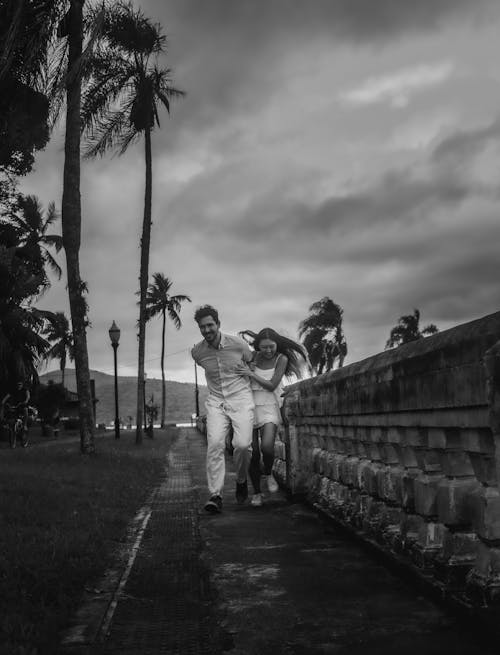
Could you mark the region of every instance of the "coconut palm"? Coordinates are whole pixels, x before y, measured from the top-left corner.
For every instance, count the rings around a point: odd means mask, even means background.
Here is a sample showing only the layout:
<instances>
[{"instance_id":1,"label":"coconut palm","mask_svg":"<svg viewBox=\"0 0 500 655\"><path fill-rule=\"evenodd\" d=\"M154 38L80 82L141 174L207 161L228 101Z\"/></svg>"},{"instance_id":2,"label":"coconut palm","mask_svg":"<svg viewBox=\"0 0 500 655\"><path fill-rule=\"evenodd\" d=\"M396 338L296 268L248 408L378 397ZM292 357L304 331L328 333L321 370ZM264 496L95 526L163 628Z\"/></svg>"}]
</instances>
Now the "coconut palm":
<instances>
[{"instance_id":1,"label":"coconut palm","mask_svg":"<svg viewBox=\"0 0 500 655\"><path fill-rule=\"evenodd\" d=\"M48 347L48 343L41 335L44 323L44 316L36 308L16 305L0 300L0 387L5 388L9 380L16 379L37 380L37 367L42 362Z\"/></svg>"},{"instance_id":2,"label":"coconut palm","mask_svg":"<svg viewBox=\"0 0 500 655\"><path fill-rule=\"evenodd\" d=\"M148 284L152 205L152 155L151 136L155 127L160 127L159 113L162 106L170 113L170 101L185 94L172 86L171 69L158 67L158 57L165 52L165 38L160 25L155 24L129 2L118 2L106 11L101 44L91 61L89 71L90 80L83 99L83 125L88 135L88 146L86 156L91 157L104 154L108 149L118 148L119 154L123 154L131 143L143 135L145 152L145 196L141 243L138 354L137 422L136 443L142 443L142 433L144 398L144 366L146 323L146 299Z\"/></svg>"},{"instance_id":3,"label":"coconut palm","mask_svg":"<svg viewBox=\"0 0 500 655\"><path fill-rule=\"evenodd\" d=\"M161 273L154 273L153 278L154 282L149 285L146 297L146 322L156 316L162 316L162 344L161 355L162 389L161 428L165 426L166 396L165 369L164 365L165 349L166 318L167 314L178 331L181 326L181 320L179 314L183 301L191 302L191 299L186 295L180 294L170 295L170 290L173 283Z\"/></svg>"},{"instance_id":4,"label":"coconut palm","mask_svg":"<svg viewBox=\"0 0 500 655\"><path fill-rule=\"evenodd\" d=\"M51 253L49 249L54 247L57 253L63 247L62 236L54 234L47 234L48 228L53 225L58 218L54 202L50 203L44 218L42 207L37 197L32 195L24 196L20 194L17 200L18 211L12 217L13 222L18 228L22 236L22 250L30 251L33 256L38 255L42 266L48 266L60 279L62 271L60 266Z\"/></svg>"},{"instance_id":5,"label":"coconut palm","mask_svg":"<svg viewBox=\"0 0 500 655\"><path fill-rule=\"evenodd\" d=\"M436 333L439 331L435 324L430 324L422 329L420 329L420 310L414 309L413 314L401 316L398 320L398 324L391 329L390 336L386 343L385 350L402 345Z\"/></svg>"},{"instance_id":6,"label":"coconut palm","mask_svg":"<svg viewBox=\"0 0 500 655\"><path fill-rule=\"evenodd\" d=\"M327 296L309 306L309 315L299 324L299 334L303 339L303 344L307 351L312 371L317 374L321 374L330 370L334 367L335 360L338 360L338 368L342 367L347 351L347 344L342 329L343 309Z\"/></svg>"},{"instance_id":7,"label":"coconut palm","mask_svg":"<svg viewBox=\"0 0 500 655\"><path fill-rule=\"evenodd\" d=\"M57 28L59 38L67 38L67 71L64 77L66 101L66 121L62 208L62 230L66 261L69 300L74 343L75 372L79 402L80 436L80 446L82 453L90 454L95 452L94 433L95 422L91 390L86 329L88 325L88 306L86 300L87 285L80 275L81 213L80 184L80 140L82 123L81 116L83 33L83 10L84 0L70 0L69 9Z\"/></svg>"},{"instance_id":8,"label":"coconut palm","mask_svg":"<svg viewBox=\"0 0 500 655\"><path fill-rule=\"evenodd\" d=\"M94 419L91 393L86 332L87 322L86 283L81 279L79 257L81 234L80 170L81 101L83 36L83 0L5 0L0 9L7 12L8 21L1 23L10 27L2 33L0 41L0 78L10 75L35 88L43 88L47 78L49 55L56 31L59 38L66 39L67 51L64 67L56 67L57 73L64 69L63 82L66 99L66 122L62 209L62 234L65 251L68 282L68 292L74 338L76 379L79 402L81 451L85 453L94 453Z\"/></svg>"},{"instance_id":9,"label":"coconut palm","mask_svg":"<svg viewBox=\"0 0 500 655\"><path fill-rule=\"evenodd\" d=\"M9 380L17 378L36 378L36 369L48 346L48 342L41 336L45 315L32 306L32 302L47 285L45 272L40 269L40 257L36 250L22 248L22 231L11 221L0 219L0 387L4 390Z\"/></svg>"},{"instance_id":10,"label":"coconut palm","mask_svg":"<svg viewBox=\"0 0 500 655\"><path fill-rule=\"evenodd\" d=\"M68 320L64 312L55 312L48 320L44 331L44 335L51 345L45 355L45 360L54 359L59 359L61 375L61 383L64 388L65 376L65 372L67 357L70 361L74 361L74 356L73 337Z\"/></svg>"}]
</instances>

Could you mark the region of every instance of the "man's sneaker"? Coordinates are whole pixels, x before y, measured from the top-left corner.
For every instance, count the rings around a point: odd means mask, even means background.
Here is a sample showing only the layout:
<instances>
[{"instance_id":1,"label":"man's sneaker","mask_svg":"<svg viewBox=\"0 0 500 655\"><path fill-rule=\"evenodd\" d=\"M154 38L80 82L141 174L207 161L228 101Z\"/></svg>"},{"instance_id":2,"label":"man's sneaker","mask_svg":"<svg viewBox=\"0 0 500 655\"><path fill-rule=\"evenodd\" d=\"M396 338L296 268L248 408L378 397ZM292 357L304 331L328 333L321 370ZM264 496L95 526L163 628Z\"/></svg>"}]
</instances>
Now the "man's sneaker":
<instances>
[{"instance_id":1,"label":"man's sneaker","mask_svg":"<svg viewBox=\"0 0 500 655\"><path fill-rule=\"evenodd\" d=\"M238 504L243 504L246 500L248 497L248 486L246 481L242 483L236 483L236 499Z\"/></svg>"},{"instance_id":2,"label":"man's sneaker","mask_svg":"<svg viewBox=\"0 0 500 655\"><path fill-rule=\"evenodd\" d=\"M214 495L209 498L205 505L204 508L208 513L215 514L222 512L222 498L218 495Z\"/></svg>"},{"instance_id":3,"label":"man's sneaker","mask_svg":"<svg viewBox=\"0 0 500 655\"><path fill-rule=\"evenodd\" d=\"M251 505L255 507L258 507L263 505L263 500L261 492L256 494L254 494L251 501Z\"/></svg>"},{"instance_id":4,"label":"man's sneaker","mask_svg":"<svg viewBox=\"0 0 500 655\"><path fill-rule=\"evenodd\" d=\"M278 491L279 487L273 475L272 474L267 476L267 486L270 493L274 493Z\"/></svg>"}]
</instances>

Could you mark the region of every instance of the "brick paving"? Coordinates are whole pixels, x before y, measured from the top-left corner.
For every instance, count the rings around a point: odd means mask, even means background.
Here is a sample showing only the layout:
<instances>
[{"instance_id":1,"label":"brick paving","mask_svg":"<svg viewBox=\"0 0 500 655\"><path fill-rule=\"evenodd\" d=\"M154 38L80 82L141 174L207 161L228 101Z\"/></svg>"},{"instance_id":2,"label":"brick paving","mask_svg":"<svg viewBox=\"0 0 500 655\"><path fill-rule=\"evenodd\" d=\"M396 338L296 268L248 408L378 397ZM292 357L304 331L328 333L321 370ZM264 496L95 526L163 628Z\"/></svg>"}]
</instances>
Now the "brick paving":
<instances>
[{"instance_id":1,"label":"brick paving","mask_svg":"<svg viewBox=\"0 0 500 655\"><path fill-rule=\"evenodd\" d=\"M289 502L281 492L267 497L263 508L236 505L234 498L234 475L229 458L223 513L212 517L201 510L206 497L204 437L192 429L182 428L174 438L169 455L166 478L154 496L142 525L146 526L130 570L106 603L107 611L90 642L66 646L64 653L103 655L208 655L213 654L248 655L393 654L488 655L488 644L474 633L463 630L465 622L446 612L368 554L366 550L306 505Z\"/></svg>"}]
</instances>

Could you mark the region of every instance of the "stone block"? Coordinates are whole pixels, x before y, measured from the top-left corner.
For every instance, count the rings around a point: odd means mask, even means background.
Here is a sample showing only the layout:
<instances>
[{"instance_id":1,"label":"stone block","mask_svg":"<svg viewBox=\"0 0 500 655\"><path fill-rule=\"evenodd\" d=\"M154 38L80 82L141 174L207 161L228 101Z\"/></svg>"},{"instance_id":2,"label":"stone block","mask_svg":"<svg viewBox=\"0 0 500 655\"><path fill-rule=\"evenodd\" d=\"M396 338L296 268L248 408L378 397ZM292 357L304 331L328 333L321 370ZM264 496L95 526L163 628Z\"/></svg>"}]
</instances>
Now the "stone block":
<instances>
[{"instance_id":1,"label":"stone block","mask_svg":"<svg viewBox=\"0 0 500 655\"><path fill-rule=\"evenodd\" d=\"M439 558L448 566L462 566L467 565L471 568L475 562L478 544L478 539L476 533L469 531L457 531L445 530L443 537L443 547Z\"/></svg>"},{"instance_id":2,"label":"stone block","mask_svg":"<svg viewBox=\"0 0 500 655\"><path fill-rule=\"evenodd\" d=\"M384 491L384 498L391 504L402 507L402 495L403 475L405 474L405 470L399 466L392 466L387 469L386 485Z\"/></svg>"},{"instance_id":3,"label":"stone block","mask_svg":"<svg viewBox=\"0 0 500 655\"><path fill-rule=\"evenodd\" d=\"M464 526L471 525L472 518L470 509L472 493L480 486L475 478L463 479L465 478L444 478L439 483L437 491L437 512L439 521L447 526Z\"/></svg>"},{"instance_id":4,"label":"stone block","mask_svg":"<svg viewBox=\"0 0 500 655\"><path fill-rule=\"evenodd\" d=\"M364 491L373 496L377 496L378 494L377 474L382 466L380 463L374 462L369 462L367 466L363 468L362 475L362 487Z\"/></svg>"},{"instance_id":5,"label":"stone block","mask_svg":"<svg viewBox=\"0 0 500 655\"><path fill-rule=\"evenodd\" d=\"M445 526L436 522L430 521L428 522L424 522L420 525L416 544L415 545L418 550L422 553L437 554L442 549L443 545L445 530Z\"/></svg>"},{"instance_id":6,"label":"stone block","mask_svg":"<svg viewBox=\"0 0 500 655\"><path fill-rule=\"evenodd\" d=\"M478 481L487 486L497 486L498 483L497 478L496 465L494 457L486 454L469 452L469 455L474 474Z\"/></svg>"},{"instance_id":7,"label":"stone block","mask_svg":"<svg viewBox=\"0 0 500 655\"><path fill-rule=\"evenodd\" d=\"M320 462L320 468L319 472L323 475L326 476L328 472L329 464L328 457L329 459L329 454L327 450L322 450L321 454L319 458Z\"/></svg>"},{"instance_id":8,"label":"stone block","mask_svg":"<svg viewBox=\"0 0 500 655\"><path fill-rule=\"evenodd\" d=\"M468 453L462 450L452 450L448 449L441 454L441 468L443 473L448 477L465 477L474 475L474 471Z\"/></svg>"},{"instance_id":9,"label":"stone block","mask_svg":"<svg viewBox=\"0 0 500 655\"><path fill-rule=\"evenodd\" d=\"M402 443L407 446L416 447L424 447L426 444L426 433L424 429L416 427L406 427L404 430Z\"/></svg>"},{"instance_id":10,"label":"stone block","mask_svg":"<svg viewBox=\"0 0 500 655\"><path fill-rule=\"evenodd\" d=\"M398 449L398 455L401 465L407 468L418 468L418 461L415 452L414 448L410 446L403 446Z\"/></svg>"},{"instance_id":11,"label":"stone block","mask_svg":"<svg viewBox=\"0 0 500 655\"><path fill-rule=\"evenodd\" d=\"M319 488L318 499L317 499L320 504L324 506L328 506L329 493L329 489L331 482L327 477L321 477Z\"/></svg>"},{"instance_id":12,"label":"stone block","mask_svg":"<svg viewBox=\"0 0 500 655\"><path fill-rule=\"evenodd\" d=\"M441 470L440 451L436 450L422 449L416 448L414 451L418 464L418 467L423 471L427 473L440 472Z\"/></svg>"},{"instance_id":13,"label":"stone block","mask_svg":"<svg viewBox=\"0 0 500 655\"><path fill-rule=\"evenodd\" d=\"M425 524L424 518L415 514L403 512L401 515L400 531L402 548L405 552L409 552L412 549L413 545L417 543L419 534L423 525Z\"/></svg>"},{"instance_id":14,"label":"stone block","mask_svg":"<svg viewBox=\"0 0 500 655\"><path fill-rule=\"evenodd\" d=\"M386 443L388 444L383 444L382 449L381 447L382 461L387 465L392 465L399 464L399 459L398 454L396 450L392 444Z\"/></svg>"},{"instance_id":15,"label":"stone block","mask_svg":"<svg viewBox=\"0 0 500 655\"><path fill-rule=\"evenodd\" d=\"M386 439L388 443L396 444L400 444L403 442L405 429L400 427L389 427L386 435Z\"/></svg>"},{"instance_id":16,"label":"stone block","mask_svg":"<svg viewBox=\"0 0 500 655\"><path fill-rule=\"evenodd\" d=\"M447 444L446 437L446 430L441 428L428 428L427 433L427 445L428 449L445 449Z\"/></svg>"},{"instance_id":17,"label":"stone block","mask_svg":"<svg viewBox=\"0 0 500 655\"><path fill-rule=\"evenodd\" d=\"M415 479L422 473L417 469L407 469L402 473L401 484L401 497L399 500L399 504L408 512L414 513L415 509Z\"/></svg>"},{"instance_id":18,"label":"stone block","mask_svg":"<svg viewBox=\"0 0 500 655\"><path fill-rule=\"evenodd\" d=\"M415 512L423 516L429 518L437 516L437 492L438 486L443 477L441 474L430 474L422 473L415 478L414 482L415 504Z\"/></svg>"},{"instance_id":19,"label":"stone block","mask_svg":"<svg viewBox=\"0 0 500 655\"><path fill-rule=\"evenodd\" d=\"M500 493L498 488L481 486L472 493L470 495L471 522L475 531L480 538L487 541L500 543Z\"/></svg>"},{"instance_id":20,"label":"stone block","mask_svg":"<svg viewBox=\"0 0 500 655\"><path fill-rule=\"evenodd\" d=\"M347 485L351 487L359 487L358 469L359 463L359 457L352 456L345 459L343 470L342 481Z\"/></svg>"},{"instance_id":21,"label":"stone block","mask_svg":"<svg viewBox=\"0 0 500 655\"><path fill-rule=\"evenodd\" d=\"M377 462L378 462L382 461L382 457L381 450L380 446L377 444L370 443L368 447L368 451L369 457L372 461Z\"/></svg>"},{"instance_id":22,"label":"stone block","mask_svg":"<svg viewBox=\"0 0 500 655\"><path fill-rule=\"evenodd\" d=\"M368 431L366 427L364 426L357 426L355 430L355 440L358 442L368 441Z\"/></svg>"},{"instance_id":23,"label":"stone block","mask_svg":"<svg viewBox=\"0 0 500 655\"><path fill-rule=\"evenodd\" d=\"M493 455L495 451L494 440L493 434L489 428L477 428L475 429L469 428L461 430L461 440L462 448L467 451L477 453L481 453Z\"/></svg>"},{"instance_id":24,"label":"stone block","mask_svg":"<svg viewBox=\"0 0 500 655\"><path fill-rule=\"evenodd\" d=\"M331 479L334 479L334 466L335 454L332 452L328 452L327 457L325 473L325 475Z\"/></svg>"},{"instance_id":25,"label":"stone block","mask_svg":"<svg viewBox=\"0 0 500 655\"><path fill-rule=\"evenodd\" d=\"M371 427L369 431L369 437L370 441L374 444L380 443L382 440L382 429L379 427Z\"/></svg>"},{"instance_id":26,"label":"stone block","mask_svg":"<svg viewBox=\"0 0 500 655\"><path fill-rule=\"evenodd\" d=\"M321 473L321 469L322 463L321 458L323 451L322 449L316 446L312 448L312 455L313 471L316 473Z\"/></svg>"}]
</instances>

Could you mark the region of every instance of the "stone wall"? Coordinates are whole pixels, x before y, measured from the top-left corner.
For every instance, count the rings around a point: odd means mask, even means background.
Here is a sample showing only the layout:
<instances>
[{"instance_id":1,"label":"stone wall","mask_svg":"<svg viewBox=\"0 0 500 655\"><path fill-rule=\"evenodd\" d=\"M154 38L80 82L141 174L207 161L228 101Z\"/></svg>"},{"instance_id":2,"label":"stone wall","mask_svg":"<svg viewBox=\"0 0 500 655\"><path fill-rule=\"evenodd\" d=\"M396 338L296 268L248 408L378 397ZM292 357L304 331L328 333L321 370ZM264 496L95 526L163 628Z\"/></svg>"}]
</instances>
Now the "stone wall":
<instances>
[{"instance_id":1,"label":"stone wall","mask_svg":"<svg viewBox=\"0 0 500 655\"><path fill-rule=\"evenodd\" d=\"M449 594L482 603L500 600L500 415L500 312L482 318L288 387L284 405L288 423L276 443L275 475L291 494L302 494L337 520L397 558L422 571Z\"/></svg>"}]
</instances>

